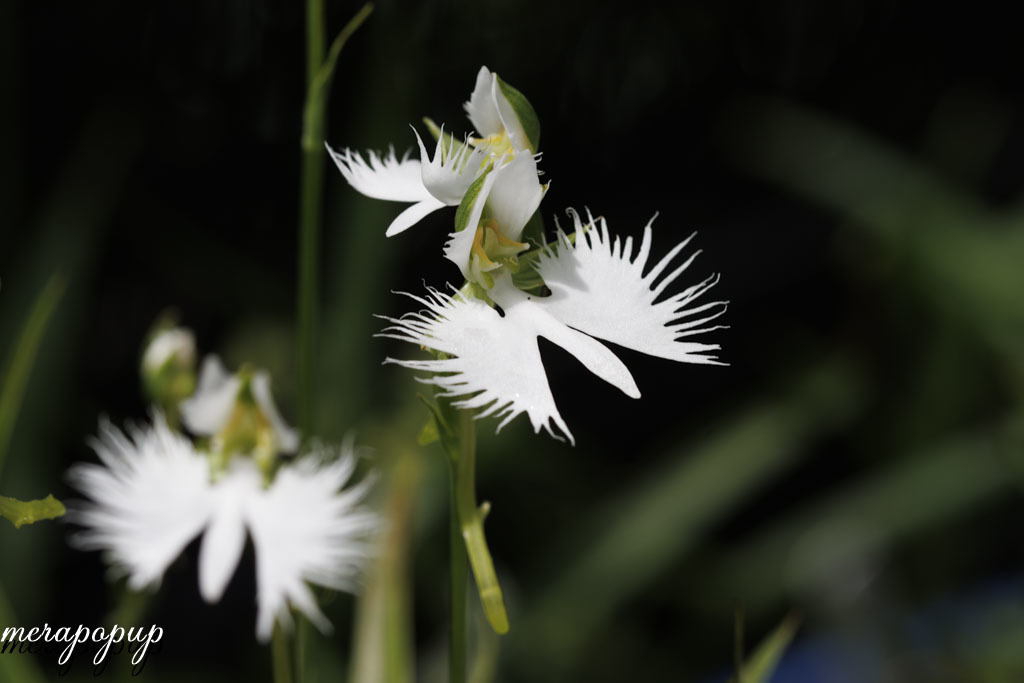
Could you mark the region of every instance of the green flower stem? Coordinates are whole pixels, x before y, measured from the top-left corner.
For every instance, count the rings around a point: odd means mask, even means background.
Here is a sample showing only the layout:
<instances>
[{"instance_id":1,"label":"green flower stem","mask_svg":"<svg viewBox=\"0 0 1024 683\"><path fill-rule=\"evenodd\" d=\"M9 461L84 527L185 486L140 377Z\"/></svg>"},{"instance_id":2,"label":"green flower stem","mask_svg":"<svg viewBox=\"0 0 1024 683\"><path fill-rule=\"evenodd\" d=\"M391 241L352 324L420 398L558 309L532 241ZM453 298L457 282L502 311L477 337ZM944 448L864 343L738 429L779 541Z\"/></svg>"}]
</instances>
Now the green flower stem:
<instances>
[{"instance_id":1,"label":"green flower stem","mask_svg":"<svg viewBox=\"0 0 1024 683\"><path fill-rule=\"evenodd\" d=\"M346 42L373 10L372 2L364 5L335 38L325 59L325 37L323 0L307 0L307 67L308 89L304 107L301 146L299 229L297 314L298 358L298 424L303 437L310 433L312 425L313 384L315 375L315 344L317 324L320 234L324 172L324 149L326 110L331 81L339 55Z\"/></svg>"},{"instance_id":2,"label":"green flower stem","mask_svg":"<svg viewBox=\"0 0 1024 683\"><path fill-rule=\"evenodd\" d=\"M290 649L287 634L279 624L275 623L272 638L272 657L273 679L274 683L293 683L294 680Z\"/></svg>"},{"instance_id":3,"label":"green flower stem","mask_svg":"<svg viewBox=\"0 0 1024 683\"><path fill-rule=\"evenodd\" d=\"M450 650L450 682L461 683L465 680L466 652L466 615L465 592L467 555L476 581L482 605L489 623L496 633L503 634L509 630L509 625L501 590L483 531L483 522L489 508L487 504L478 508L476 503L475 486L476 435L473 412L455 409L446 399L439 399L437 407L428 405L434 412L438 435L449 457L451 489L450 531L451 547L451 588L452 616Z\"/></svg>"},{"instance_id":4,"label":"green flower stem","mask_svg":"<svg viewBox=\"0 0 1024 683\"><path fill-rule=\"evenodd\" d=\"M450 602L449 679L450 683L464 683L466 679L467 655L467 581L468 577L466 552L457 511L457 478L456 469L453 465L450 471L451 488L449 524L450 534L449 539L450 561Z\"/></svg>"}]
</instances>

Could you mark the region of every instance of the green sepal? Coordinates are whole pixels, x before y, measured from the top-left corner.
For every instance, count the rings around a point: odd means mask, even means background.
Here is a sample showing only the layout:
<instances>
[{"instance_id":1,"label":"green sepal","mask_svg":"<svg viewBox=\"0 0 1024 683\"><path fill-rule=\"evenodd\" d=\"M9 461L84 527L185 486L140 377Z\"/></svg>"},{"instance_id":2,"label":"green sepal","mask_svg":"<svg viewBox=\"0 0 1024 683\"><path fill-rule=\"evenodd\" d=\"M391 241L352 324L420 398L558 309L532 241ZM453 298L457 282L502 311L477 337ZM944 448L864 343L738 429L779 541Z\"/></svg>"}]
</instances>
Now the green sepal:
<instances>
[{"instance_id":1,"label":"green sepal","mask_svg":"<svg viewBox=\"0 0 1024 683\"><path fill-rule=\"evenodd\" d=\"M525 96L519 91L502 80L499 76L495 74L496 81L502 93L509 102L519 121L528 139L531 151L536 153L539 148L540 132L539 119L533 107Z\"/></svg>"},{"instance_id":2,"label":"green sepal","mask_svg":"<svg viewBox=\"0 0 1024 683\"><path fill-rule=\"evenodd\" d=\"M543 247L546 243L546 231L544 221L539 208L530 218L524 227L521 234L520 241L529 243L535 247Z\"/></svg>"},{"instance_id":3,"label":"green sepal","mask_svg":"<svg viewBox=\"0 0 1024 683\"><path fill-rule=\"evenodd\" d=\"M16 529L26 524L31 524L39 521L48 520L63 516L66 512L65 506L51 494L42 500L24 501L0 495L0 516L11 522Z\"/></svg>"},{"instance_id":4,"label":"green sepal","mask_svg":"<svg viewBox=\"0 0 1024 683\"><path fill-rule=\"evenodd\" d=\"M429 423L434 425L434 432L437 436L437 439L449 454L457 453L457 438L448 424L439 406L421 394L417 394L417 398L426 406L431 415ZM426 430L426 425L421 432L421 436ZM419 444L427 446L429 442Z\"/></svg>"},{"instance_id":5,"label":"green sepal","mask_svg":"<svg viewBox=\"0 0 1024 683\"><path fill-rule=\"evenodd\" d=\"M481 191L484 183L491 169L488 169L477 178L469 187L463 197L457 209L455 217L455 231L459 232L466 228L472 208L474 202ZM471 227L475 229L476 225Z\"/></svg>"},{"instance_id":6,"label":"green sepal","mask_svg":"<svg viewBox=\"0 0 1024 683\"><path fill-rule=\"evenodd\" d=\"M450 149L454 150L461 146L461 143L456 143L454 136L438 127L434 121L428 117L424 117L422 120L435 141L442 140L441 151L442 157L442 161L446 161Z\"/></svg>"}]
</instances>

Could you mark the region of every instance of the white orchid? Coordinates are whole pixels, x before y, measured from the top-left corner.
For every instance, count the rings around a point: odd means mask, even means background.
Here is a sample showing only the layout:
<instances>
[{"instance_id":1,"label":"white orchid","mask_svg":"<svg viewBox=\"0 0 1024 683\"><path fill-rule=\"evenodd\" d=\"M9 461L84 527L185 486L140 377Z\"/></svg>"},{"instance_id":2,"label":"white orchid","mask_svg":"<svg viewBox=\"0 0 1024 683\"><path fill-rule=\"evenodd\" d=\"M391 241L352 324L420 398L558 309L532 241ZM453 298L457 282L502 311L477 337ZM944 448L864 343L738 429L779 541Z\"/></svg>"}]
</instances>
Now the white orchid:
<instances>
[{"instance_id":1,"label":"white orchid","mask_svg":"<svg viewBox=\"0 0 1024 683\"><path fill-rule=\"evenodd\" d=\"M366 492L366 483L342 491L354 471L355 460L350 448L344 448L339 456L321 447L279 467L270 482L252 457L232 456L224 473L212 478L210 457L195 450L188 439L171 431L158 413L151 426L135 428L129 437L108 422L100 423L100 437L90 442L103 464L78 464L69 471L69 481L89 499L71 510L71 520L85 528L72 538L80 548L104 550L114 572L127 576L129 586L136 590L158 586L168 566L197 535L203 534L199 552L199 589L206 602L218 602L240 560L248 531L255 545L258 613L256 635L264 643L270 638L276 619L287 628L291 625L289 606L298 609L325 633L332 627L319 609L308 584L351 592L368 550L366 538L378 525L378 517L359 506Z\"/></svg>"},{"instance_id":2,"label":"white orchid","mask_svg":"<svg viewBox=\"0 0 1024 683\"><path fill-rule=\"evenodd\" d=\"M487 295L500 308L500 312L484 301L460 292L449 294L432 289L426 297L411 296L427 309L389 320L392 324L381 334L440 352L446 356L427 360L399 360L388 358L385 362L432 373L420 381L438 386L445 397L460 398L455 407L479 410L477 417L502 416L498 430L523 411L527 413L536 432L543 428L558 439L555 427L573 443L573 436L556 408L538 348L537 337L543 337L569 351L592 372L635 399L641 395L628 369L610 350L593 337L654 356L682 362L721 364L712 353L719 345L688 341L691 337L723 327L708 324L726 311L725 301L691 305L719 281L717 274L668 297L664 291L692 264L698 252L664 274L692 237L678 244L652 268L647 268L652 242L652 224L647 225L635 256L632 237L622 241L610 234L605 220L590 218L585 226L576 212L570 212L575 230L571 237L559 230L556 242L541 249L535 269L550 292L549 296L532 295L517 288L506 269L494 269ZM449 252L466 247L465 229L451 237Z\"/></svg>"},{"instance_id":3,"label":"white orchid","mask_svg":"<svg viewBox=\"0 0 1024 683\"><path fill-rule=\"evenodd\" d=\"M408 229L431 213L447 206L458 206L471 185L489 169L503 166L520 156L532 156L539 140L539 126L536 115L524 96L485 67L481 67L473 93L463 107L479 135L460 144L440 130L432 158L417 132L416 136L421 159L410 159L408 153L398 158L393 148L383 155L369 150L365 160L360 153L346 148L339 152L326 146L340 172L355 190L372 198L413 204L393 219L385 234L390 237Z\"/></svg>"},{"instance_id":4,"label":"white orchid","mask_svg":"<svg viewBox=\"0 0 1024 683\"><path fill-rule=\"evenodd\" d=\"M252 436L268 458L280 451L293 454L299 447L299 436L282 418L273 401L268 373L258 370L229 373L217 355L208 355L203 361L196 391L191 397L180 404L183 423L194 435L211 437L216 441L223 442L228 432L239 433L239 422L246 422L245 436ZM222 449L223 443L214 443L214 450Z\"/></svg>"}]
</instances>

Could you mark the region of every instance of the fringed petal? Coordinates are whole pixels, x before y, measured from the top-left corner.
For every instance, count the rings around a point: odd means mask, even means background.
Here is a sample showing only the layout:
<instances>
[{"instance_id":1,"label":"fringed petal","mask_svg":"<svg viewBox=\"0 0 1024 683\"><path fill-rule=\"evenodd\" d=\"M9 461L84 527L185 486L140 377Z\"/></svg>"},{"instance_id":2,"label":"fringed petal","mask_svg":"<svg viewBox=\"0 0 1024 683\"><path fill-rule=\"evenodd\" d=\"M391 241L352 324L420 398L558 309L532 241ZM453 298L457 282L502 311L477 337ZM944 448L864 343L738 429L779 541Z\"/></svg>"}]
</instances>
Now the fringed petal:
<instances>
[{"instance_id":1,"label":"fringed petal","mask_svg":"<svg viewBox=\"0 0 1024 683\"><path fill-rule=\"evenodd\" d=\"M130 438L107 421L100 422L99 437L89 441L103 464L77 464L68 471L68 480L89 500L70 504L68 520L84 528L71 537L72 543L81 548L102 550L115 573L127 575L129 586L135 590L158 585L167 567L206 525L212 513L215 500L209 480L209 465L205 458L194 451L188 440L170 431L161 415L155 415L151 427L132 429Z\"/></svg>"},{"instance_id":2,"label":"fringed petal","mask_svg":"<svg viewBox=\"0 0 1024 683\"><path fill-rule=\"evenodd\" d=\"M699 252L693 254L667 274L663 274L689 242L693 235L677 245L660 261L645 274L652 241L651 222L646 225L640 247L634 256L632 238L611 237L605 220L590 218L585 226L576 212L569 211L575 226L575 244L560 229L556 240L540 257L537 268L552 296L537 300L554 318L582 332L649 355L683 362L721 364L711 352L719 350L720 345L681 341L685 338L723 328L709 323L725 312L727 303L722 301L690 305L719 281L716 274L671 296L663 296L665 291L692 263Z\"/></svg>"}]
</instances>

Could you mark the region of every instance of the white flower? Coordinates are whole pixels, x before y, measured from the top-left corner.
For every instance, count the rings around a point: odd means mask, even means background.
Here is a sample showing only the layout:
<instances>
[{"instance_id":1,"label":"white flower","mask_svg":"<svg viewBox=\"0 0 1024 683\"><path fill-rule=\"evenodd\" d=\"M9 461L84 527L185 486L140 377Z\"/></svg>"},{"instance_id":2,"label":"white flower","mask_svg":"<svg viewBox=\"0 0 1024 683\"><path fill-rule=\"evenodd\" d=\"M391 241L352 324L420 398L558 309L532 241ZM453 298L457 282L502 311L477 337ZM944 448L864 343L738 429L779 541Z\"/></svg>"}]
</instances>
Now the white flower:
<instances>
[{"instance_id":1,"label":"white flower","mask_svg":"<svg viewBox=\"0 0 1024 683\"><path fill-rule=\"evenodd\" d=\"M390 237L408 229L433 212L446 206L458 206L469 187L489 168L501 166L520 156L531 157L536 145L527 128L534 129L533 138L539 137L539 129L535 113L522 95L499 79L497 75L482 66L470 99L464 106L470 120L481 136L458 145L452 137L446 138L442 130L431 158L418 132L416 136L420 154L420 160L408 158L408 153L399 159L391 147L385 156L369 150L366 159L358 152L346 148L339 152L327 146L329 154L348 183L359 192L372 198L413 204L393 219L385 234Z\"/></svg>"},{"instance_id":2,"label":"white flower","mask_svg":"<svg viewBox=\"0 0 1024 683\"><path fill-rule=\"evenodd\" d=\"M192 433L201 436L217 436L227 427L234 412L239 394L244 385L243 378L228 372L218 356L210 354L204 359L196 391L190 398L182 402L180 406L183 422ZM293 453L299 448L299 438L297 432L288 426L276 408L271 393L269 375L263 371L253 371L248 380L248 386L262 415L270 425L278 449L286 453Z\"/></svg>"},{"instance_id":3,"label":"white flower","mask_svg":"<svg viewBox=\"0 0 1024 683\"><path fill-rule=\"evenodd\" d=\"M380 335L406 341L449 355L441 359L384 361L431 373L420 381L438 386L445 397L463 397L455 406L480 410L478 417L493 415L503 418L498 430L520 413L527 413L536 432L543 428L557 438L555 427L573 442L573 437L555 406L537 344L537 337L543 337L567 350L595 374L635 399L641 395L627 367L593 336L650 355L682 362L721 364L710 352L720 349L719 345L687 341L693 336L722 327L707 324L726 310L722 301L691 305L718 281L716 274L673 295L665 295L666 288L693 262L696 252L666 275L666 270L690 240L679 243L653 267L647 270L652 238L651 224L646 225L642 242L634 256L633 241L611 236L604 218L584 225L575 212L570 212L576 229L573 240L559 229L557 241L542 250L536 269L551 293L548 297L533 296L516 288L507 272L498 269L488 296L501 308L500 312L481 301L458 293L450 295L432 289L427 297L413 297L427 309L389 320L392 324Z\"/></svg>"},{"instance_id":4,"label":"white flower","mask_svg":"<svg viewBox=\"0 0 1024 683\"><path fill-rule=\"evenodd\" d=\"M196 347L194 335L190 329L177 327L163 330L157 333L149 343L143 355L142 364L143 371L152 374L158 373L168 362L173 361L187 367L194 367L196 355Z\"/></svg>"},{"instance_id":5,"label":"white flower","mask_svg":"<svg viewBox=\"0 0 1024 683\"><path fill-rule=\"evenodd\" d=\"M158 586L167 567L194 537L203 533L199 554L199 589L205 601L218 602L239 562L248 530L255 545L258 611L256 633L263 643L271 637L275 619L290 627L289 605L299 610L325 633L331 626L318 607L308 584L351 591L368 549L364 538L378 526L378 517L358 506L366 493L366 482L342 492L354 469L354 456L349 448L333 461L323 449L280 467L271 483L265 486L262 473L251 458L233 457L223 475L212 482L209 458L195 451L188 439L172 432L158 414L150 427L132 429L130 438L108 422L100 422L100 437L90 442L103 464L77 464L69 472L69 481L89 499L71 511L71 520L85 528L72 538L83 549L103 549L114 571L127 576L129 586L135 590Z\"/></svg>"}]
</instances>

